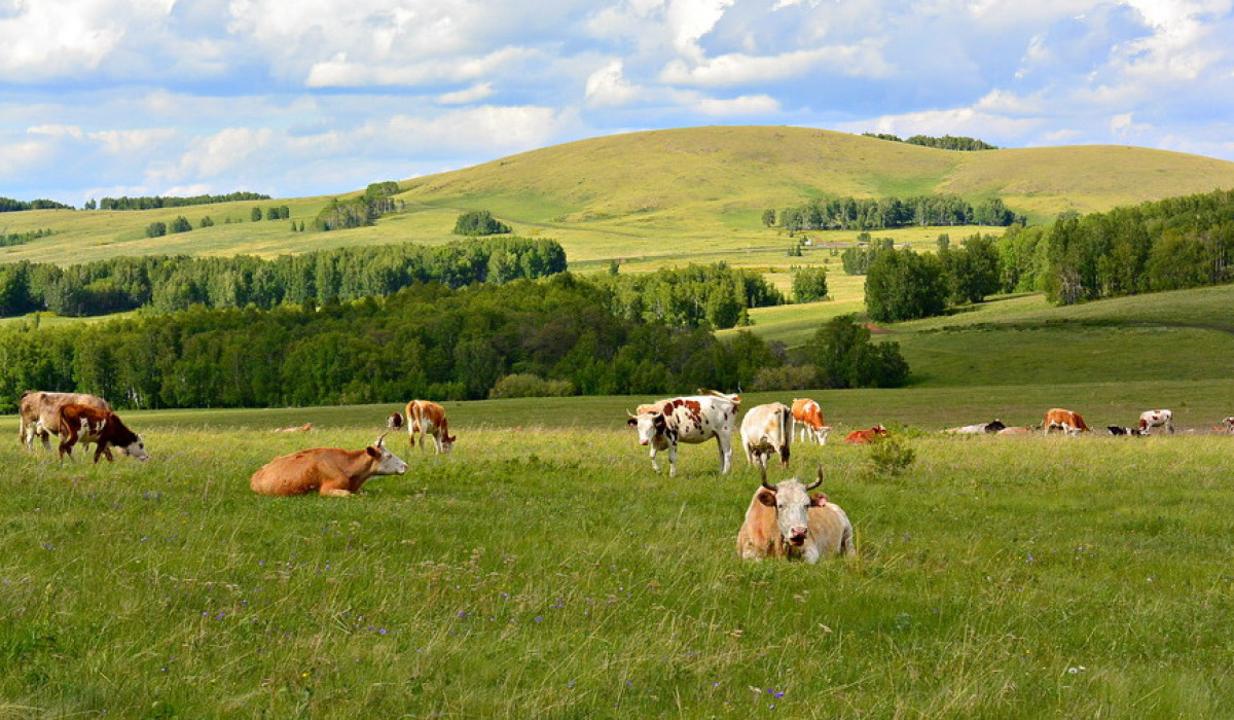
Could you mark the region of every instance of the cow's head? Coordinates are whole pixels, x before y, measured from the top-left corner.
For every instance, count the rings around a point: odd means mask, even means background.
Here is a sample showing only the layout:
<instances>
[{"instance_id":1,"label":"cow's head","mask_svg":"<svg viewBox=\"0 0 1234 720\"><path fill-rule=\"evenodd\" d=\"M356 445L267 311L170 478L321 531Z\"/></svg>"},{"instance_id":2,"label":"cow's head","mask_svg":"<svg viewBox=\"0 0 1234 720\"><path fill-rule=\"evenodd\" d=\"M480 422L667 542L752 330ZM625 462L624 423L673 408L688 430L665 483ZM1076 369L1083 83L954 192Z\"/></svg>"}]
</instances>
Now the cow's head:
<instances>
[{"instance_id":1,"label":"cow's head","mask_svg":"<svg viewBox=\"0 0 1234 720\"><path fill-rule=\"evenodd\" d=\"M403 425L403 416L398 412L392 412L387 419L387 427L391 429L400 429Z\"/></svg>"},{"instance_id":2,"label":"cow's head","mask_svg":"<svg viewBox=\"0 0 1234 720\"><path fill-rule=\"evenodd\" d=\"M149 455L144 447L144 443L142 439L139 435L133 435L134 440L127 445L120 448L125 454L135 459L143 462L149 460Z\"/></svg>"},{"instance_id":3,"label":"cow's head","mask_svg":"<svg viewBox=\"0 0 1234 720\"><path fill-rule=\"evenodd\" d=\"M1006 428L1005 424L999 419L997 418L986 425L985 432L990 433L995 433Z\"/></svg>"},{"instance_id":4,"label":"cow's head","mask_svg":"<svg viewBox=\"0 0 1234 720\"><path fill-rule=\"evenodd\" d=\"M888 431L885 427L880 424L877 424L871 428L870 427L870 431L873 436L877 436L884 437L888 435Z\"/></svg>"},{"instance_id":5,"label":"cow's head","mask_svg":"<svg viewBox=\"0 0 1234 720\"><path fill-rule=\"evenodd\" d=\"M760 503L776 510L776 519L782 540L790 547L799 548L804 544L808 533L808 511L810 507L820 507L826 504L826 496L820 492L811 496L810 491L820 486L823 480L823 471L820 465L815 482L805 485L796 478L785 480L773 485L767 482L765 469L762 476L761 487L757 492L756 497Z\"/></svg>"},{"instance_id":6,"label":"cow's head","mask_svg":"<svg viewBox=\"0 0 1234 720\"><path fill-rule=\"evenodd\" d=\"M441 447L443 452L448 453L451 451L456 440L456 436L449 435L447 431L443 431L441 437Z\"/></svg>"},{"instance_id":7,"label":"cow's head","mask_svg":"<svg viewBox=\"0 0 1234 720\"><path fill-rule=\"evenodd\" d=\"M627 411L628 417L627 424L637 430L640 444L645 446L651 444L657 436L664 434L667 428L667 423L664 413L655 411L647 412L636 415Z\"/></svg>"},{"instance_id":8,"label":"cow's head","mask_svg":"<svg viewBox=\"0 0 1234 720\"><path fill-rule=\"evenodd\" d=\"M371 445L366 448L366 452L376 465L373 475L400 475L405 473L408 465L401 459L384 447L385 432Z\"/></svg>"}]
</instances>

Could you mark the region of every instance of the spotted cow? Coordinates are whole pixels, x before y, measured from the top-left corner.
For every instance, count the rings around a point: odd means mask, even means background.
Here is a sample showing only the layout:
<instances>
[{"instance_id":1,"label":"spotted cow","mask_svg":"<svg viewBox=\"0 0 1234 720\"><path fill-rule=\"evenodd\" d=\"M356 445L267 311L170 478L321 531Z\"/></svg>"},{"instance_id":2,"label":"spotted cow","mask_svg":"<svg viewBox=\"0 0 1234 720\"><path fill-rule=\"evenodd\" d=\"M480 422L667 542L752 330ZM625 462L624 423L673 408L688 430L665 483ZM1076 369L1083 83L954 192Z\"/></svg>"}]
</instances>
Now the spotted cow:
<instances>
[{"instance_id":1,"label":"spotted cow","mask_svg":"<svg viewBox=\"0 0 1234 720\"><path fill-rule=\"evenodd\" d=\"M740 405L740 395L710 394L672 398L640 407L643 412L629 414L627 424L637 430L640 445L649 446L649 453L653 469L658 472L659 468L656 458L657 452L668 450L671 476L675 476L677 448L679 443L698 444L714 438L718 444L722 474L727 474L731 468L733 428Z\"/></svg>"}]
</instances>

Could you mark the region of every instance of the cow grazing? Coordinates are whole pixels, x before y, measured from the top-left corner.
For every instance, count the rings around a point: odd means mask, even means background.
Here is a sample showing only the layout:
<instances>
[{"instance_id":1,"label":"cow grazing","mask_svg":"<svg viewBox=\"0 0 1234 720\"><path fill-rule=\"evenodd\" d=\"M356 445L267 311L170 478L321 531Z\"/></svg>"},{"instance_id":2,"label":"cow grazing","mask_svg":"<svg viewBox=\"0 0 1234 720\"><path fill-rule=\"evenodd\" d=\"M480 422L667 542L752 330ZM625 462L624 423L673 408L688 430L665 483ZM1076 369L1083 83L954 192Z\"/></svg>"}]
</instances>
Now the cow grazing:
<instances>
[{"instance_id":1,"label":"cow grazing","mask_svg":"<svg viewBox=\"0 0 1234 720\"><path fill-rule=\"evenodd\" d=\"M369 478L380 475L400 475L406 472L407 464L384 447L384 433L370 446L361 450L352 451L336 448L319 448L304 450L276 458L255 472L250 480L250 487L256 493L269 496L287 496L304 494L316 491L322 496L345 497L358 492Z\"/></svg>"},{"instance_id":2,"label":"cow grazing","mask_svg":"<svg viewBox=\"0 0 1234 720\"><path fill-rule=\"evenodd\" d=\"M1145 436L1150 434L1152 429L1156 427L1165 427L1171 435L1175 432L1172 415L1172 411L1167 409L1158 409L1143 412L1140 416L1139 423L1139 428Z\"/></svg>"},{"instance_id":3,"label":"cow grazing","mask_svg":"<svg viewBox=\"0 0 1234 720\"><path fill-rule=\"evenodd\" d=\"M314 429L312 423L305 422L305 424L298 426L293 426L278 428L275 429L271 432L279 433L310 432Z\"/></svg>"},{"instance_id":4,"label":"cow grazing","mask_svg":"<svg viewBox=\"0 0 1234 720\"><path fill-rule=\"evenodd\" d=\"M29 450L33 450L35 437L39 437L45 450L50 450L50 434L59 434L60 424L60 411L65 405L75 404L93 407L100 410L111 411L111 406L106 400L90 394L35 391L28 391L22 395L19 405L19 439Z\"/></svg>"},{"instance_id":5,"label":"cow grazing","mask_svg":"<svg viewBox=\"0 0 1234 720\"><path fill-rule=\"evenodd\" d=\"M1223 419L1222 423L1222 427L1229 433L1234 434L1234 416L1230 416Z\"/></svg>"},{"instance_id":6,"label":"cow grazing","mask_svg":"<svg viewBox=\"0 0 1234 720\"><path fill-rule=\"evenodd\" d=\"M741 424L741 436L743 446L748 462L753 465L758 465L765 470L768 458L778 453L782 465L787 467L790 455L790 445L792 438L792 417L790 408L781 403L772 403L753 407L745 415Z\"/></svg>"},{"instance_id":7,"label":"cow grazing","mask_svg":"<svg viewBox=\"0 0 1234 720\"><path fill-rule=\"evenodd\" d=\"M943 431L943 433L968 435L971 434L992 434L997 433L1007 428L999 419L996 418L990 422L950 428Z\"/></svg>"},{"instance_id":8,"label":"cow grazing","mask_svg":"<svg viewBox=\"0 0 1234 720\"><path fill-rule=\"evenodd\" d=\"M386 425L388 429L395 430L402 428L404 423L403 415L396 411L390 414L387 418Z\"/></svg>"},{"instance_id":9,"label":"cow grazing","mask_svg":"<svg viewBox=\"0 0 1234 720\"><path fill-rule=\"evenodd\" d=\"M820 466L816 481L807 486L795 478L772 485L767 483L764 470L761 485L751 500L737 538L738 556L743 559L758 560L767 557L782 557L790 559L801 559L810 564L816 563L820 557L834 555L852 556L856 554L853 527L843 509L827 500L823 493L809 494L823 481L823 472Z\"/></svg>"},{"instance_id":10,"label":"cow grazing","mask_svg":"<svg viewBox=\"0 0 1234 720\"><path fill-rule=\"evenodd\" d=\"M131 457L144 462L149 458L141 438L127 427L114 412L87 405L69 403L61 407L59 412L58 433L60 437L59 454L61 461L67 455L71 457L73 447L78 444L94 443L96 447L93 462L97 464L101 456L110 462L114 460L109 448L115 447Z\"/></svg>"},{"instance_id":11,"label":"cow grazing","mask_svg":"<svg viewBox=\"0 0 1234 720\"><path fill-rule=\"evenodd\" d=\"M669 455L670 477L675 476L678 443L698 444L714 438L718 444L722 474L727 474L731 467L732 450L731 446L733 426L740 406L740 395L709 394L674 398L653 403L650 410L636 414L627 412L629 426L636 428L641 446L650 446L649 454L653 469L658 472L657 452L667 450Z\"/></svg>"},{"instance_id":12,"label":"cow grazing","mask_svg":"<svg viewBox=\"0 0 1234 720\"><path fill-rule=\"evenodd\" d=\"M888 436L888 430L880 424L878 424L868 429L856 430L848 434L845 438L844 442L848 444L855 444L859 445L868 444L882 437Z\"/></svg>"},{"instance_id":13,"label":"cow grazing","mask_svg":"<svg viewBox=\"0 0 1234 720\"><path fill-rule=\"evenodd\" d=\"M791 409L794 423L798 430L801 440L812 439L819 445L825 445L826 439L831 428L825 425L822 411L820 406L815 400L806 398L793 398Z\"/></svg>"},{"instance_id":14,"label":"cow grazing","mask_svg":"<svg viewBox=\"0 0 1234 720\"><path fill-rule=\"evenodd\" d=\"M1043 434L1047 435L1053 430L1058 429L1074 436L1091 430L1079 414L1069 410L1058 408L1051 408L1045 415L1043 421Z\"/></svg>"},{"instance_id":15,"label":"cow grazing","mask_svg":"<svg viewBox=\"0 0 1234 720\"><path fill-rule=\"evenodd\" d=\"M414 446L418 434L422 450L425 445L425 433L434 439L436 454L449 453L457 437L450 435L445 410L441 405L430 401L420 400L413 400L406 405L406 423L410 448Z\"/></svg>"},{"instance_id":16,"label":"cow grazing","mask_svg":"<svg viewBox=\"0 0 1234 720\"><path fill-rule=\"evenodd\" d=\"M1139 427L1124 427L1110 425L1112 426L1107 426L1108 433L1113 436L1144 436L1149 434Z\"/></svg>"}]
</instances>

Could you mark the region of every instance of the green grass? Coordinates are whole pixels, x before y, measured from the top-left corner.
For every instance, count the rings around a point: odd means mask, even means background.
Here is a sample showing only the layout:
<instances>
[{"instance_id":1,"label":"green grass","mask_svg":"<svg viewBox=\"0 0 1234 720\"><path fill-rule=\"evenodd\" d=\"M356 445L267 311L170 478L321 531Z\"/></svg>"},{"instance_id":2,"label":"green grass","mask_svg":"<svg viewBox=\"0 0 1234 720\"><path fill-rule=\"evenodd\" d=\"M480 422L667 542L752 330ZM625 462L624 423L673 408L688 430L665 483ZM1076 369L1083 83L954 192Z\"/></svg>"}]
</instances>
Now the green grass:
<instances>
[{"instance_id":1,"label":"green grass","mask_svg":"<svg viewBox=\"0 0 1234 720\"><path fill-rule=\"evenodd\" d=\"M362 496L345 500L255 498L246 487L250 473L274 455L317 444L357 447L373 438L388 406L288 410L125 413L154 453L150 463L65 464L0 443L4 557L0 561L0 707L13 716L206 717L662 717L1221 717L1234 713L1231 577L1226 569L1234 528L1229 437L964 440L914 436L918 462L902 478L866 477L864 449L838 446L795 448L793 468L804 473L825 462L830 499L844 506L857 526L859 559L811 566L737 561L733 542L757 478L740 460L734 477L717 478L712 446L683 448L677 479L654 475L622 422L630 397L452 404L459 442L450 457L408 452L409 475L372 480ZM1137 412L1157 391L1171 391L1181 425L1207 425L1234 382L812 393L838 426L897 420L932 428L998 413L1027 421L1054 402L1072 404L1096 422ZM325 429L309 434L270 434L267 429L308 419Z\"/></svg>"}]
</instances>

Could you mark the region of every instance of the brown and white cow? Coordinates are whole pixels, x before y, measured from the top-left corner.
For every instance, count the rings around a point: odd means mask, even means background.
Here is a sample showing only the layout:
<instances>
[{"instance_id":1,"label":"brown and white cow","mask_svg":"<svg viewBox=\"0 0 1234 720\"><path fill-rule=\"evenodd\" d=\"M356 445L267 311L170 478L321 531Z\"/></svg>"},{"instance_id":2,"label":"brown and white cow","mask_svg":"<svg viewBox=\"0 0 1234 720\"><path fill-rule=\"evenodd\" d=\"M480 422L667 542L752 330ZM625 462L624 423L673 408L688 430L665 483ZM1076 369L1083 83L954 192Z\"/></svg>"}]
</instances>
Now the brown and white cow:
<instances>
[{"instance_id":1,"label":"brown and white cow","mask_svg":"<svg viewBox=\"0 0 1234 720\"><path fill-rule=\"evenodd\" d=\"M1140 416L1139 423L1139 428L1142 434L1147 435L1151 434L1152 428L1161 427L1165 427L1172 435L1175 431L1172 415L1172 411L1168 409L1157 409L1143 412Z\"/></svg>"},{"instance_id":2,"label":"brown and white cow","mask_svg":"<svg viewBox=\"0 0 1234 720\"><path fill-rule=\"evenodd\" d=\"M861 445L870 443L889 434L886 428L880 424L878 424L868 429L856 430L848 434L845 438L844 442L848 444L856 444Z\"/></svg>"},{"instance_id":3,"label":"brown and white cow","mask_svg":"<svg viewBox=\"0 0 1234 720\"><path fill-rule=\"evenodd\" d=\"M1234 416L1230 416L1223 419L1222 423L1222 427L1229 433L1234 434Z\"/></svg>"},{"instance_id":4,"label":"brown and white cow","mask_svg":"<svg viewBox=\"0 0 1234 720\"><path fill-rule=\"evenodd\" d=\"M273 429L271 432L278 433L310 432L313 430L313 426L311 422L306 422L305 424L297 426L291 426Z\"/></svg>"},{"instance_id":5,"label":"brown and white cow","mask_svg":"<svg viewBox=\"0 0 1234 720\"><path fill-rule=\"evenodd\" d=\"M60 437L59 454L61 461L67 455L71 457L73 447L78 444L94 443L96 447L93 462L98 463L100 457L106 457L110 463L114 459L109 449L114 446L131 457L141 461L150 459L141 438L127 427L114 412L87 405L69 403L62 406L59 413L58 433Z\"/></svg>"},{"instance_id":6,"label":"brown and white cow","mask_svg":"<svg viewBox=\"0 0 1234 720\"><path fill-rule=\"evenodd\" d=\"M1075 436L1081 433L1090 431L1082 416L1075 412L1060 408L1049 409L1043 419L1043 434L1047 435L1053 430L1057 429L1062 430L1068 434Z\"/></svg>"},{"instance_id":7,"label":"brown and white cow","mask_svg":"<svg viewBox=\"0 0 1234 720\"><path fill-rule=\"evenodd\" d=\"M772 485L767 483L764 471L761 485L751 500L737 538L738 556L743 559L758 560L767 557L780 557L803 560L811 565L824 556L836 555L851 556L856 554L853 527L843 509L831 502L821 493L811 495L810 491L822 484L823 472L820 466L815 483L805 485L795 478Z\"/></svg>"},{"instance_id":8,"label":"brown and white cow","mask_svg":"<svg viewBox=\"0 0 1234 720\"><path fill-rule=\"evenodd\" d=\"M75 404L93 407L101 410L112 411L108 401L90 394L35 391L28 391L22 395L19 405L19 439L29 450L33 450L35 436L39 437L45 450L50 450L50 434L59 434L61 408L69 404Z\"/></svg>"},{"instance_id":9,"label":"brown and white cow","mask_svg":"<svg viewBox=\"0 0 1234 720\"><path fill-rule=\"evenodd\" d=\"M386 425L388 429L394 430L402 428L404 422L402 414L396 411L391 413L387 418Z\"/></svg>"},{"instance_id":10,"label":"brown and white cow","mask_svg":"<svg viewBox=\"0 0 1234 720\"><path fill-rule=\"evenodd\" d=\"M649 453L653 469L658 472L657 452L667 450L669 455L670 477L675 476L678 443L698 444L714 438L718 444L722 474L728 473L731 467L731 447L733 427L740 404L740 395L710 394L672 398L641 407L648 410L637 414L628 412L628 426L636 428L641 445L650 447Z\"/></svg>"},{"instance_id":11,"label":"brown and white cow","mask_svg":"<svg viewBox=\"0 0 1234 720\"><path fill-rule=\"evenodd\" d=\"M790 445L792 438L792 417L790 408L781 403L771 403L753 407L744 416L741 425L741 434L743 449L750 465L758 465L765 471L769 456L778 454L782 465L787 467L790 456Z\"/></svg>"},{"instance_id":12,"label":"brown and white cow","mask_svg":"<svg viewBox=\"0 0 1234 720\"><path fill-rule=\"evenodd\" d=\"M414 446L418 434L422 450L425 446L424 435L429 435L434 439L436 454L449 453L457 437L449 434L445 409L437 403L423 400L411 400L406 407L406 423L410 448Z\"/></svg>"},{"instance_id":13,"label":"brown and white cow","mask_svg":"<svg viewBox=\"0 0 1234 720\"><path fill-rule=\"evenodd\" d=\"M1005 424L1000 421L997 417L993 420L986 423L981 423L945 429L943 432L947 434L957 434L961 435L980 434L992 434L1000 432L1006 428Z\"/></svg>"},{"instance_id":14,"label":"brown and white cow","mask_svg":"<svg viewBox=\"0 0 1234 720\"><path fill-rule=\"evenodd\" d=\"M826 439L831 427L824 425L824 417L820 406L815 400L807 398L793 398L791 408L794 424L798 429L800 438L803 442L808 438L812 438L818 445L825 445Z\"/></svg>"},{"instance_id":15,"label":"brown and white cow","mask_svg":"<svg viewBox=\"0 0 1234 720\"><path fill-rule=\"evenodd\" d=\"M269 496L290 496L318 492L321 496L344 497L358 492L370 477L382 475L400 475L406 472L407 464L384 447L384 433L371 445L361 450L351 451L338 448L317 448L304 450L276 458L255 472L250 481L250 488L256 493Z\"/></svg>"}]
</instances>

